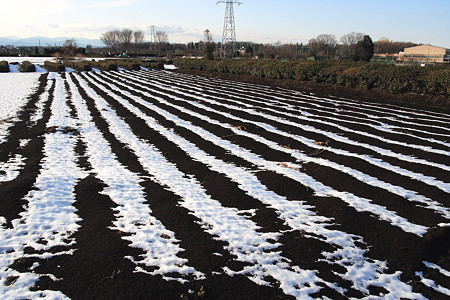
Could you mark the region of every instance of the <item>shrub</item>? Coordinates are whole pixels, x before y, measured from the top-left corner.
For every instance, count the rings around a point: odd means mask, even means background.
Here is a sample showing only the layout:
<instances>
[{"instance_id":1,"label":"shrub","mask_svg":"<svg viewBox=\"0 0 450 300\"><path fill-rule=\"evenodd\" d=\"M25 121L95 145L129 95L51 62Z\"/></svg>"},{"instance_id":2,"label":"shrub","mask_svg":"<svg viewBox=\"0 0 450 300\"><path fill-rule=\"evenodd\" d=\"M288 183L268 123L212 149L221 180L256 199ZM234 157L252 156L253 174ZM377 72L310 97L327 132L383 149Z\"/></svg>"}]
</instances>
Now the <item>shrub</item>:
<instances>
[{"instance_id":1,"label":"shrub","mask_svg":"<svg viewBox=\"0 0 450 300\"><path fill-rule=\"evenodd\" d=\"M131 66L131 70L141 70L141 67L139 63L132 63Z\"/></svg>"},{"instance_id":2,"label":"shrub","mask_svg":"<svg viewBox=\"0 0 450 300\"><path fill-rule=\"evenodd\" d=\"M146 62L142 64L143 67L151 69L156 69L163 70L164 68L164 63L161 61L155 61L151 62Z\"/></svg>"},{"instance_id":3,"label":"shrub","mask_svg":"<svg viewBox=\"0 0 450 300\"><path fill-rule=\"evenodd\" d=\"M83 64L82 67L82 71L92 71L92 66L89 64Z\"/></svg>"},{"instance_id":4,"label":"shrub","mask_svg":"<svg viewBox=\"0 0 450 300\"><path fill-rule=\"evenodd\" d=\"M212 61L204 59L178 59L174 64L179 68L237 74L244 74L275 79L292 79L302 81L322 82L366 89L380 88L395 93L405 93L409 92L422 94L449 96L449 89L450 67L441 65L424 68L417 66L399 66L384 64L348 61L309 61L291 62L223 59Z\"/></svg>"},{"instance_id":5,"label":"shrub","mask_svg":"<svg viewBox=\"0 0 450 300\"><path fill-rule=\"evenodd\" d=\"M44 67L50 72L64 72L65 70L65 66L60 63L48 61L45 61L44 63Z\"/></svg>"},{"instance_id":6,"label":"shrub","mask_svg":"<svg viewBox=\"0 0 450 300\"><path fill-rule=\"evenodd\" d=\"M36 68L35 65L28 61L23 61L21 65L20 66L20 71L23 72L36 72Z\"/></svg>"},{"instance_id":7,"label":"shrub","mask_svg":"<svg viewBox=\"0 0 450 300\"><path fill-rule=\"evenodd\" d=\"M66 61L65 64L65 66L76 70L79 71L91 71L92 69L90 62L86 61Z\"/></svg>"},{"instance_id":8,"label":"shrub","mask_svg":"<svg viewBox=\"0 0 450 300\"><path fill-rule=\"evenodd\" d=\"M106 70L109 71L117 71L118 69L118 65L116 64L110 63L112 64L108 64Z\"/></svg>"},{"instance_id":9,"label":"shrub","mask_svg":"<svg viewBox=\"0 0 450 300\"><path fill-rule=\"evenodd\" d=\"M7 61L0 61L0 72L5 73L6 73L10 71L9 69L9 65Z\"/></svg>"},{"instance_id":10,"label":"shrub","mask_svg":"<svg viewBox=\"0 0 450 300\"><path fill-rule=\"evenodd\" d=\"M109 71L113 70L117 70L121 68L129 70L140 70L142 65L150 64L139 59L107 59L105 60L101 60L97 62L89 62L89 64L93 67L103 70Z\"/></svg>"},{"instance_id":11,"label":"shrub","mask_svg":"<svg viewBox=\"0 0 450 300\"><path fill-rule=\"evenodd\" d=\"M440 95L447 97L450 96L450 69L436 69L426 75L427 76L426 85L426 89L433 94Z\"/></svg>"}]
</instances>

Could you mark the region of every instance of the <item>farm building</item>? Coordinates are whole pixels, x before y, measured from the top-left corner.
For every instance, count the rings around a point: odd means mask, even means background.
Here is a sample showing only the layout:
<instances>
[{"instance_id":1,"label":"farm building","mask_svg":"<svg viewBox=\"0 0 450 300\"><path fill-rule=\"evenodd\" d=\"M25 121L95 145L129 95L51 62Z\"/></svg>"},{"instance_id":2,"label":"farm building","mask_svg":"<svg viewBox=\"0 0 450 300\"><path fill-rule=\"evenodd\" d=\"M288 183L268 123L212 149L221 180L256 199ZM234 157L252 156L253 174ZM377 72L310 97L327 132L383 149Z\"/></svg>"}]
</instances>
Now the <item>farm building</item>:
<instances>
[{"instance_id":1,"label":"farm building","mask_svg":"<svg viewBox=\"0 0 450 300\"><path fill-rule=\"evenodd\" d=\"M419 46L405 48L404 55L404 62L432 63L449 63L450 59L450 49L428 45L421 45Z\"/></svg>"}]
</instances>

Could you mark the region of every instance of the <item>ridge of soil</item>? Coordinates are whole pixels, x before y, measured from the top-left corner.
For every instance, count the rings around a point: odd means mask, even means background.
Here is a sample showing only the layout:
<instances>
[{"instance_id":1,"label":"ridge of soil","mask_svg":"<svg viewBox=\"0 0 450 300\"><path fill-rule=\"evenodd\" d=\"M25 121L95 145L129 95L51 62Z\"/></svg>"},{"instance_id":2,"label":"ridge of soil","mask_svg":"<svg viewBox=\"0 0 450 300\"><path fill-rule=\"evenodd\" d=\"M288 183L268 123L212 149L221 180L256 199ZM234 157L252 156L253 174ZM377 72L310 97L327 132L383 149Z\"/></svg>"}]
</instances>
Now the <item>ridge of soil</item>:
<instances>
[{"instance_id":1,"label":"ridge of soil","mask_svg":"<svg viewBox=\"0 0 450 300\"><path fill-rule=\"evenodd\" d=\"M162 133L170 131L191 144L208 156L252 173L264 187L294 204L301 200L312 214L325 218L326 229L344 233L364 254L364 262L384 261L388 269L380 271L380 277L399 272L399 278L411 287L412 291L430 299L444 299L445 295L424 284L416 272L444 287L450 286L450 278L436 270L425 266L424 261L436 264L446 270L450 270L450 227L439 227L448 220L437 213L383 189L360 182L345 173L314 161L302 164L297 170L334 189L364 197L417 224L429 227L422 237L405 231L369 211L360 211L338 197L317 195L306 183L263 168L200 134L202 129L268 161L278 162L283 166L296 162L292 155L244 135L236 134L229 128L236 128L281 146L339 164L432 199L447 208L450 204L447 192L421 181L412 179L389 168L385 169L356 157L339 155L330 151L314 152L315 148L301 142L294 135L317 142L327 140L326 131L353 137L354 142L379 145L385 142L332 128L319 122L322 116L332 116L324 100L298 101L288 95L281 103L301 106L305 112L314 113L318 122L288 116L290 111L284 105L272 106L269 102L279 95L278 87L307 91L304 84L317 96L338 95L330 85L286 80L272 80L242 75L178 71L184 73L243 81L255 79L254 83L275 87L273 91L256 87L236 89L233 82L225 82L219 91L207 80L197 77L190 78L160 71L81 73L62 74L66 104L71 120L80 120L76 104L80 95L92 119L92 123L101 133L111 152L119 163L142 179L140 183L152 215L174 234L182 251L177 254L196 270L205 274L205 278L182 283L150 273L154 267L139 263L144 250L132 245L125 232L113 227L118 205L105 191L109 185L96 175L99 169L90 163L87 139L80 133L77 138L75 163L88 174L74 185L74 207L79 218L79 228L70 238L76 241L74 245L50 248L49 254L73 249L73 254L53 255L48 259L29 245L23 252L31 256L18 258L10 267L20 273L32 272L40 277L31 291L56 290L73 299L291 299L273 277L265 276L271 286L259 285L245 273L229 276L224 269L243 270L252 263L239 260L228 247L228 242L209 231L206 222L183 204L183 199L168 186L160 184L140 161L135 149L112 130L111 122L106 118L95 94L106 103L133 135L150 145L183 174L198 181L205 193L224 207L234 208L258 227L257 232L280 233L277 249L288 265L315 271L321 279L342 288L342 293L319 281L321 289L309 297L337 299L381 297L389 291L375 283L367 287L368 292L363 293L345 275L348 270L334 259L326 259L326 254L340 249L339 245L328 241L311 229L288 225L280 210L243 191L237 181L209 166L206 160L197 160L176 140L170 140ZM356 106L355 112L346 111L354 105L346 104L341 106L343 118L333 121L338 125L418 146L427 146L446 151L449 136L445 127L450 117L429 113L429 120L420 113L416 123L405 124L408 130L420 130L434 142L397 132L370 130L370 120L358 123L365 108ZM9 145L19 145L21 139L30 138L27 148L16 150L29 160L36 159L39 163L44 156L41 137L51 113L51 103L58 100L55 90L56 79L48 79L51 84L42 119L32 128L25 126L30 117L24 112L0 150ZM420 174L429 174L446 183L450 183L450 172L425 164L398 162L380 155L385 160ZM445 154L386 144L385 149L448 166ZM344 143L339 138L329 138L325 146L359 154L376 155L363 147ZM13 198L14 207L0 201L0 211L8 221L17 219L23 209L21 197ZM25 166L13 190L27 180L31 182L21 193L29 192L42 167L36 163L38 169L25 178L31 168ZM403 120L389 120L389 109L377 111L370 112L394 127ZM264 117L241 110L246 105L255 105L255 111L264 112ZM290 134L286 136L265 129L260 124L266 124ZM149 117L163 128L160 132L141 116ZM318 132L302 130L302 126L314 126ZM320 111L313 106L315 101L325 103ZM142 114L133 113L129 106L138 108ZM31 97L38 100L43 88ZM341 96L358 99L357 94ZM89 93L83 82L96 94ZM297 87L280 86L283 82ZM137 265L146 272L136 272ZM407 117L415 112L403 112ZM64 134L74 134L68 128ZM170 277L179 278L174 272Z\"/></svg>"},{"instance_id":2,"label":"ridge of soil","mask_svg":"<svg viewBox=\"0 0 450 300\"><path fill-rule=\"evenodd\" d=\"M260 77L256 77L251 75L216 72L196 70L180 69L173 70L173 72L230 80L256 84L269 86L273 88L282 88L294 90L312 94L321 97L327 97L346 98L354 100L403 106L405 107L430 110L443 113L450 113L450 98L442 96L423 95L412 93L397 94L378 88L367 90L360 88L353 88L342 86L335 84L323 83L319 83L308 81L301 81L290 79L275 79Z\"/></svg>"}]
</instances>

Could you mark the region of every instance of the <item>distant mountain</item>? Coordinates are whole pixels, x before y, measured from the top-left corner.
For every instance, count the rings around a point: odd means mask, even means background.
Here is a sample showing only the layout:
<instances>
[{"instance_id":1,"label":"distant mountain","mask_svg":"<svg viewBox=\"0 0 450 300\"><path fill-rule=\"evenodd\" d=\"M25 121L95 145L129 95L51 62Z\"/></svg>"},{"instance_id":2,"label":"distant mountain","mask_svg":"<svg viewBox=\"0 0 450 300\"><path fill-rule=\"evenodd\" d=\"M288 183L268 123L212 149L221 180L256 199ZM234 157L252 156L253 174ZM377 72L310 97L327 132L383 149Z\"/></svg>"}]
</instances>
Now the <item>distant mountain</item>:
<instances>
[{"instance_id":1,"label":"distant mountain","mask_svg":"<svg viewBox=\"0 0 450 300\"><path fill-rule=\"evenodd\" d=\"M25 46L58 46L63 45L66 40L72 38L66 37L49 38L40 36L28 38L21 38L8 36L6 37L0 37L0 45L6 46L7 45L12 45L16 47ZM94 47L100 47L104 46L99 39L95 39L75 38L76 41L79 47L86 47L88 44Z\"/></svg>"}]
</instances>

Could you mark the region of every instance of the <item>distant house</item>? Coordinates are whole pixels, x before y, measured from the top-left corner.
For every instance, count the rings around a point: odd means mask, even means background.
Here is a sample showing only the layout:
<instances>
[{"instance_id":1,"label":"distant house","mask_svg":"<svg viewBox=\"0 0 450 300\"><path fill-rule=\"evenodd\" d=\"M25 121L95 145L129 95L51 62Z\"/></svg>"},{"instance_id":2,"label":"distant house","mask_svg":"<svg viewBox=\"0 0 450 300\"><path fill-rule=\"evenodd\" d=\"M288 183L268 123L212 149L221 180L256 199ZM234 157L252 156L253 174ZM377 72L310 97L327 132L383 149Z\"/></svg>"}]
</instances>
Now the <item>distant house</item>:
<instances>
[{"instance_id":1,"label":"distant house","mask_svg":"<svg viewBox=\"0 0 450 300\"><path fill-rule=\"evenodd\" d=\"M385 53L387 54L374 54L370 61L373 62L387 63L391 63L402 62L403 60L403 52L399 53L391 54Z\"/></svg>"},{"instance_id":2,"label":"distant house","mask_svg":"<svg viewBox=\"0 0 450 300\"><path fill-rule=\"evenodd\" d=\"M443 48L429 45L421 45L419 46L405 48L404 53L404 62L415 63L450 63L450 49Z\"/></svg>"}]
</instances>

